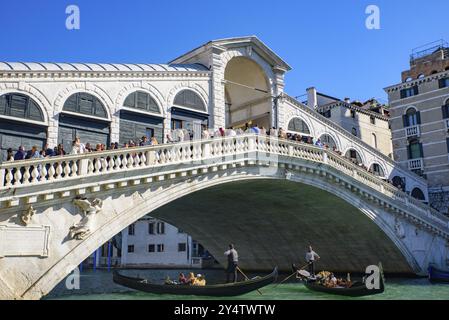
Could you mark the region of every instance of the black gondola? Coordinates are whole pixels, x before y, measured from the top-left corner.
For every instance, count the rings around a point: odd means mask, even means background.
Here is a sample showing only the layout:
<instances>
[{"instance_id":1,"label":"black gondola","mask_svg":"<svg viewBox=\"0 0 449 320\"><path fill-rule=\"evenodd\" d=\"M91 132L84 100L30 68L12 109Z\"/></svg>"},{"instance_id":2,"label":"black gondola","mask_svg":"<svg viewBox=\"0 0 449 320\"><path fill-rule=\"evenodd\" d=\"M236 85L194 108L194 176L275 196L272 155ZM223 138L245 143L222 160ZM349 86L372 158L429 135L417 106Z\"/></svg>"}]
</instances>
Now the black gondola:
<instances>
[{"instance_id":1,"label":"black gondola","mask_svg":"<svg viewBox=\"0 0 449 320\"><path fill-rule=\"evenodd\" d=\"M429 277L429 281L433 283L449 283L449 270L445 270L437 268L434 264L430 264L428 268Z\"/></svg>"},{"instance_id":2,"label":"black gondola","mask_svg":"<svg viewBox=\"0 0 449 320\"><path fill-rule=\"evenodd\" d=\"M148 281L147 279L131 277L123 275L116 271L113 274L113 281L116 283L129 288L149 293L159 294L182 295L211 296L236 296L248 293L259 289L276 281L278 273L277 266L270 275L262 277L258 277L241 282L201 286L161 284L155 284Z\"/></svg>"},{"instance_id":3,"label":"black gondola","mask_svg":"<svg viewBox=\"0 0 449 320\"><path fill-rule=\"evenodd\" d=\"M384 285L384 277L381 264L379 265L380 275L380 281L378 290L374 288L372 289L368 289L365 283L359 282L355 282L352 286L348 288L344 287L334 287L330 288L320 284L315 281L306 281L305 284L306 287L311 290L325 293L345 296L356 297L367 296L372 295L379 294L383 293L385 288Z\"/></svg>"}]
</instances>

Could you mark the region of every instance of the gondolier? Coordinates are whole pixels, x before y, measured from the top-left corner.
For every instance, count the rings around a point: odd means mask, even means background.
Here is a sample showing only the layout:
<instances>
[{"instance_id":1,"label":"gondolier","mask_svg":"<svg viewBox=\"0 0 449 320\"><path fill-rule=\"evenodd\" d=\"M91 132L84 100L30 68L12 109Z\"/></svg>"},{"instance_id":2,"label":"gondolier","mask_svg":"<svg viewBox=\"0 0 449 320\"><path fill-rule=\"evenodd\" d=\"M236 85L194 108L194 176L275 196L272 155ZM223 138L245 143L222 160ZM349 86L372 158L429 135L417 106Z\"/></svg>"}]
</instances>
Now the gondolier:
<instances>
[{"instance_id":1,"label":"gondolier","mask_svg":"<svg viewBox=\"0 0 449 320\"><path fill-rule=\"evenodd\" d=\"M227 278L226 282L229 283L230 281L230 276L233 275L233 279L232 282L236 282L237 280L238 257L238 253L235 249L233 244L229 244L229 250L228 250L224 253L227 257L228 264L226 270Z\"/></svg>"},{"instance_id":2,"label":"gondolier","mask_svg":"<svg viewBox=\"0 0 449 320\"><path fill-rule=\"evenodd\" d=\"M308 264L308 270L310 274L312 277L315 276L314 270L314 266L315 260L321 259L320 258L320 256L314 251L313 250L312 246L309 246L309 248L305 256L306 261Z\"/></svg>"}]
</instances>

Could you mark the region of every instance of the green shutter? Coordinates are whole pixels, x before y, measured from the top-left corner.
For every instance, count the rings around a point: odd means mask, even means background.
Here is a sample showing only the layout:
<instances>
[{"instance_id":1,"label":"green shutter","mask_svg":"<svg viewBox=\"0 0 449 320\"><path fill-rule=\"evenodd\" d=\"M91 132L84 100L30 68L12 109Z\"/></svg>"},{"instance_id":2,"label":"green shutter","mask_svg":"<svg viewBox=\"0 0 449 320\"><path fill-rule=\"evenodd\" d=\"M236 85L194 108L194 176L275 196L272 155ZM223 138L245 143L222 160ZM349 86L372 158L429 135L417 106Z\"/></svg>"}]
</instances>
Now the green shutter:
<instances>
[{"instance_id":1,"label":"green shutter","mask_svg":"<svg viewBox=\"0 0 449 320\"><path fill-rule=\"evenodd\" d=\"M419 111L417 112L416 113L417 124L420 125L421 124L421 120L420 113Z\"/></svg>"}]
</instances>

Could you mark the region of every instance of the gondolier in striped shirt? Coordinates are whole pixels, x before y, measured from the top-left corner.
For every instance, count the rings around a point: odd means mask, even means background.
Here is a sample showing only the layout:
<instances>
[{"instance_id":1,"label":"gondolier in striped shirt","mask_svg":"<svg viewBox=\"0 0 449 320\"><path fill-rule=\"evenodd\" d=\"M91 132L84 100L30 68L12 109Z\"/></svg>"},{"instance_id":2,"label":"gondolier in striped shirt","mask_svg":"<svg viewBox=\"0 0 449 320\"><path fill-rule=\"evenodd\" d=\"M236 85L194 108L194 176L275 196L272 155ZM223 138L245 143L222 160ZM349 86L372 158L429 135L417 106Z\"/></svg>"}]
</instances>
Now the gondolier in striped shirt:
<instances>
[{"instance_id":1,"label":"gondolier in striped shirt","mask_svg":"<svg viewBox=\"0 0 449 320\"><path fill-rule=\"evenodd\" d=\"M233 278L233 282L236 282L237 280L238 257L238 253L235 249L233 244L229 244L229 250L228 250L224 253L227 257L228 264L226 270L227 278L226 282L229 283L230 281L230 277L232 274Z\"/></svg>"},{"instance_id":2,"label":"gondolier in striped shirt","mask_svg":"<svg viewBox=\"0 0 449 320\"><path fill-rule=\"evenodd\" d=\"M315 260L321 259L320 258L320 256L314 251L313 250L312 246L309 246L308 250L306 253L305 257L306 261L308 264L308 270L309 272L312 277L315 276L314 270L314 266Z\"/></svg>"}]
</instances>

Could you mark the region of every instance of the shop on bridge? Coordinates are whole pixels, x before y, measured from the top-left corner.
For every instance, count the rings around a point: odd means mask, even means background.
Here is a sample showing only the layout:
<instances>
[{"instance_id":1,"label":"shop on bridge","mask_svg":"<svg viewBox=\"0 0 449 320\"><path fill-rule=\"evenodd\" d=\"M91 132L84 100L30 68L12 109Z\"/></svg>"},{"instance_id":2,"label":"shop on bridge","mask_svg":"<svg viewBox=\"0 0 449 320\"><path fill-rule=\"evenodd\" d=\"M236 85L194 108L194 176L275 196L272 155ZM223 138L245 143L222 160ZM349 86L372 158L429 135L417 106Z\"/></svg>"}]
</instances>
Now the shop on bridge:
<instances>
[{"instance_id":1,"label":"shop on bridge","mask_svg":"<svg viewBox=\"0 0 449 320\"><path fill-rule=\"evenodd\" d=\"M145 136L150 140L154 136L158 142L163 142L163 135L164 127L163 122L164 118L161 109L153 98L146 92L137 91L132 93L126 98L122 108L120 111L120 128L119 143L123 145L132 141L137 144L142 137Z\"/></svg>"},{"instance_id":2,"label":"shop on bridge","mask_svg":"<svg viewBox=\"0 0 449 320\"><path fill-rule=\"evenodd\" d=\"M209 115L207 112L207 108L204 102L199 95L191 90L183 90L176 95L171 111L171 128L176 131L180 129L189 135L184 137L186 139L191 138L196 139L200 139L202 130L204 128L208 128L209 124ZM172 137L176 139L176 136Z\"/></svg>"},{"instance_id":3,"label":"shop on bridge","mask_svg":"<svg viewBox=\"0 0 449 320\"><path fill-rule=\"evenodd\" d=\"M19 146L23 146L25 150L31 150L32 146L36 146L40 149L44 148L47 138L47 128L42 110L36 102L30 97L26 95L15 93L11 93L0 96L0 162L6 161L8 147L12 149L14 153L18 150Z\"/></svg>"},{"instance_id":4,"label":"shop on bridge","mask_svg":"<svg viewBox=\"0 0 449 320\"><path fill-rule=\"evenodd\" d=\"M63 109L59 116L59 124L58 143L63 144L65 152L70 152L72 148L72 143L78 136L83 143L89 143L94 149L96 144L104 144L108 146L110 142L110 121L106 109L100 100L92 95L85 93L76 93L69 97L64 104Z\"/></svg>"}]
</instances>

